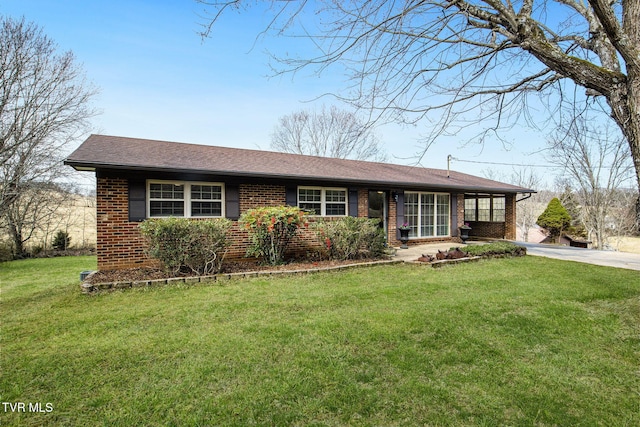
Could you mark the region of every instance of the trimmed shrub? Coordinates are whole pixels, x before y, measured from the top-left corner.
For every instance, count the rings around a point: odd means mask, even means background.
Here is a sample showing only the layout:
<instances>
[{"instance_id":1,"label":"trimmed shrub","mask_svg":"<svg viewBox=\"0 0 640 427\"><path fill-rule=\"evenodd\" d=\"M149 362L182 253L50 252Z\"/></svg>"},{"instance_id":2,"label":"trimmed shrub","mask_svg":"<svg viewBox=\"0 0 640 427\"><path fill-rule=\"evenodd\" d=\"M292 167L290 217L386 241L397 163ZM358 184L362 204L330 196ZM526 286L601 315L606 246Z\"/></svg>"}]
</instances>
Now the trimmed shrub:
<instances>
[{"instance_id":1,"label":"trimmed shrub","mask_svg":"<svg viewBox=\"0 0 640 427\"><path fill-rule=\"evenodd\" d=\"M231 226L231 221L224 219L211 219L195 220L184 218L163 218L159 219L149 219L140 224L141 233L148 240L149 246L148 253L150 257L157 259L163 263L165 268L176 274L182 271L191 272L202 275L214 274L220 271L229 243L227 237L228 232Z\"/></svg>"},{"instance_id":2,"label":"trimmed shrub","mask_svg":"<svg viewBox=\"0 0 640 427\"><path fill-rule=\"evenodd\" d=\"M538 218L536 224L546 229L550 233L550 237L557 243L562 231L568 228L571 223L571 216L562 204L558 198L553 198L549 203L546 209Z\"/></svg>"},{"instance_id":3,"label":"trimmed shrub","mask_svg":"<svg viewBox=\"0 0 640 427\"><path fill-rule=\"evenodd\" d=\"M384 230L379 227L380 220L376 219L345 217L337 220L324 221L320 221L314 224L315 230L319 239L326 249L331 259L345 260L363 258L379 258L385 255L385 239Z\"/></svg>"},{"instance_id":4,"label":"trimmed shrub","mask_svg":"<svg viewBox=\"0 0 640 427\"><path fill-rule=\"evenodd\" d=\"M509 255L518 256L526 254L526 248L517 245L509 242L496 242L480 245L468 245L461 250L470 256L482 256L505 255ZM458 249L457 247L452 249Z\"/></svg>"},{"instance_id":5,"label":"trimmed shrub","mask_svg":"<svg viewBox=\"0 0 640 427\"><path fill-rule=\"evenodd\" d=\"M296 235L299 228L308 226L306 219L306 213L297 207L282 206L278 207L266 207L250 209L241 216L240 221L248 231L251 239L251 244L247 252L247 256L262 257L267 264L274 265L282 263L288 246L292 238Z\"/></svg>"},{"instance_id":6,"label":"trimmed shrub","mask_svg":"<svg viewBox=\"0 0 640 427\"><path fill-rule=\"evenodd\" d=\"M52 244L53 249L57 251L64 251L68 249L70 245L71 238L69 234L62 230L58 230L54 236Z\"/></svg>"}]
</instances>

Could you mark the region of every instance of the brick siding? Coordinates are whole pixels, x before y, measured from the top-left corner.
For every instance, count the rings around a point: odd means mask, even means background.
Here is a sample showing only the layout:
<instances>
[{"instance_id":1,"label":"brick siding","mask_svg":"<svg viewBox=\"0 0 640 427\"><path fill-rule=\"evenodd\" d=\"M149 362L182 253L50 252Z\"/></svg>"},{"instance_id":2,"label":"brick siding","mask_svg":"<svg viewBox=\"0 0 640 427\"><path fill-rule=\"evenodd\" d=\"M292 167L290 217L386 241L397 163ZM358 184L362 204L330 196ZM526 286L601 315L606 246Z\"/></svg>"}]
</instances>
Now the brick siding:
<instances>
[{"instance_id":1,"label":"brick siding","mask_svg":"<svg viewBox=\"0 0 640 427\"><path fill-rule=\"evenodd\" d=\"M476 237L481 238L504 238L505 234L505 223L499 222L469 222L472 229L469 233L470 237L472 238Z\"/></svg>"},{"instance_id":2,"label":"brick siding","mask_svg":"<svg viewBox=\"0 0 640 427\"><path fill-rule=\"evenodd\" d=\"M369 198L368 189L358 189L358 217L368 217L369 213L368 196Z\"/></svg>"},{"instance_id":3,"label":"brick siding","mask_svg":"<svg viewBox=\"0 0 640 427\"><path fill-rule=\"evenodd\" d=\"M400 246L401 242L398 240L397 219L397 203L393 197L391 192L389 192L388 197L388 231L387 240L390 246Z\"/></svg>"},{"instance_id":4,"label":"brick siding","mask_svg":"<svg viewBox=\"0 0 640 427\"><path fill-rule=\"evenodd\" d=\"M284 206L286 202L286 191L285 186L258 184L241 184L239 189L240 199L240 212L243 213L252 208L267 207Z\"/></svg>"},{"instance_id":5,"label":"brick siding","mask_svg":"<svg viewBox=\"0 0 640 427\"><path fill-rule=\"evenodd\" d=\"M100 270L120 269L156 265L158 264L146 256L146 243L139 230L139 222L130 222L128 214L128 182L126 178L119 178L99 176L97 180L97 244L98 266ZM240 184L239 189L240 213L252 208L266 206L283 206L286 201L286 189L284 185L259 184ZM471 236L514 239L516 230L515 219L515 195L506 195L505 223L473 223ZM302 230L291 244L290 255L306 256L319 250L320 245L311 227ZM228 259L245 257L249 242L249 235L238 222L234 221L231 232L233 241L227 253ZM388 240L391 246L399 246L400 242L397 238L397 204L392 196L392 191L387 191L388 220ZM358 189L358 217L368 217L368 189ZM436 238L413 239L409 241L409 245L448 241L459 242L459 237L438 237ZM464 222L464 195L459 193L457 203L457 224L451 224L452 228L461 226ZM315 220L311 216L310 224Z\"/></svg>"},{"instance_id":6,"label":"brick siding","mask_svg":"<svg viewBox=\"0 0 640 427\"><path fill-rule=\"evenodd\" d=\"M146 244L138 229L138 223L128 221L128 179L98 177L97 182L97 247L98 269L103 270L133 268L151 264L145 253Z\"/></svg>"},{"instance_id":7,"label":"brick siding","mask_svg":"<svg viewBox=\"0 0 640 427\"><path fill-rule=\"evenodd\" d=\"M505 201L505 223L504 238L508 240L516 240L516 196L513 194L507 194Z\"/></svg>"}]
</instances>

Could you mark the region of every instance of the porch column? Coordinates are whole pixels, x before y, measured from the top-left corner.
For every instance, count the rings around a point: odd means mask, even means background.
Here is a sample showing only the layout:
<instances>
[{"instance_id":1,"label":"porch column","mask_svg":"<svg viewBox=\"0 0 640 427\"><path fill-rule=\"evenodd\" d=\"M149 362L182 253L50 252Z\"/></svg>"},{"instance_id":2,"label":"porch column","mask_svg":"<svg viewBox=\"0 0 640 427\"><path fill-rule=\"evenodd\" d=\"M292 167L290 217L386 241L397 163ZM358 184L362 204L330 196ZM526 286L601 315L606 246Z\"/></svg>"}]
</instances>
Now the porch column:
<instances>
[{"instance_id":1,"label":"porch column","mask_svg":"<svg viewBox=\"0 0 640 427\"><path fill-rule=\"evenodd\" d=\"M516 194L505 194L505 234L504 238L508 240L516 240Z\"/></svg>"}]
</instances>

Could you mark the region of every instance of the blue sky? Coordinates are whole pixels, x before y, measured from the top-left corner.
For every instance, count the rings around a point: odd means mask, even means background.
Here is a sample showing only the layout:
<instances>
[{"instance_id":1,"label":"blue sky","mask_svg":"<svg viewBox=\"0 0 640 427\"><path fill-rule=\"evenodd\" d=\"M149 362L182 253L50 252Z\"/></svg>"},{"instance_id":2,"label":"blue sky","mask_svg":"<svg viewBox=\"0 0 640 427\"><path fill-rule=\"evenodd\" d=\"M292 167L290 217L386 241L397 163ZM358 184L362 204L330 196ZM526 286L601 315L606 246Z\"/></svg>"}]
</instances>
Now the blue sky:
<instances>
[{"instance_id":1,"label":"blue sky","mask_svg":"<svg viewBox=\"0 0 640 427\"><path fill-rule=\"evenodd\" d=\"M76 1L0 0L0 14L35 22L64 51L73 51L90 81L101 90L94 104L103 113L94 119L94 133L255 149L269 149L270 137L279 117L304 108L312 108L323 103L347 107L330 98L315 99L324 93L337 92L348 86L340 72L325 73L320 77L304 71L293 76L271 77L266 50L295 53L301 46L292 46L290 40L270 37L256 40L257 33L264 28L268 17L257 9L242 15L229 14L216 26L212 38L202 40L199 35L205 8L193 0L119 1ZM515 143L507 149L501 142L464 146L464 138L442 137L429 150L422 162L422 166L445 169L447 155L472 161L526 164L545 164L542 154L533 154L545 146L545 136L526 129L521 129L506 138ZM383 125L376 130L392 163L412 164L421 148L418 138L428 129L425 123L415 128L405 128L395 125ZM510 175L514 167L453 161L452 169L486 177L488 168L504 176ZM536 169L539 174L549 174L549 169Z\"/></svg>"}]
</instances>

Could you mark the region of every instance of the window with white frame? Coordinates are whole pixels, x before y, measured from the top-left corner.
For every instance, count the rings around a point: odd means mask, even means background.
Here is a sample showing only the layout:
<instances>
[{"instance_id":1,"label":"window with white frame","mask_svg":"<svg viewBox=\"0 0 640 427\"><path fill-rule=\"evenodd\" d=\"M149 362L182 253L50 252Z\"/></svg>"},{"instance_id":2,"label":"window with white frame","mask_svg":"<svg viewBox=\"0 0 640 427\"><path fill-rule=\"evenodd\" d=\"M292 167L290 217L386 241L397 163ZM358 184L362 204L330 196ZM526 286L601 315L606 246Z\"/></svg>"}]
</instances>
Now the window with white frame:
<instances>
[{"instance_id":1,"label":"window with white frame","mask_svg":"<svg viewBox=\"0 0 640 427\"><path fill-rule=\"evenodd\" d=\"M405 220L410 228L409 237L419 238L426 237L433 237L448 236L450 233L450 198L449 194L437 193L405 192Z\"/></svg>"},{"instance_id":2,"label":"window with white frame","mask_svg":"<svg viewBox=\"0 0 640 427\"><path fill-rule=\"evenodd\" d=\"M310 212L314 215L325 216L347 216L347 190L340 188L304 187L298 187L298 207L303 210Z\"/></svg>"},{"instance_id":3,"label":"window with white frame","mask_svg":"<svg viewBox=\"0 0 640 427\"><path fill-rule=\"evenodd\" d=\"M492 202L492 222L505 222L505 197L493 197Z\"/></svg>"},{"instance_id":4,"label":"window with white frame","mask_svg":"<svg viewBox=\"0 0 640 427\"><path fill-rule=\"evenodd\" d=\"M475 198L465 198L464 201L464 220L467 221L476 221L476 205L477 199Z\"/></svg>"},{"instance_id":5,"label":"window with white frame","mask_svg":"<svg viewBox=\"0 0 640 427\"><path fill-rule=\"evenodd\" d=\"M449 194L436 194L436 219L435 223L437 236L449 236L449 217L450 209Z\"/></svg>"},{"instance_id":6,"label":"window with white frame","mask_svg":"<svg viewBox=\"0 0 640 427\"><path fill-rule=\"evenodd\" d=\"M491 200L490 198L479 198L477 202L477 221L486 222L490 221L490 216L491 208L490 204Z\"/></svg>"},{"instance_id":7,"label":"window with white frame","mask_svg":"<svg viewBox=\"0 0 640 427\"><path fill-rule=\"evenodd\" d=\"M223 202L224 198L224 184L217 183L170 181L147 181L148 217L220 217L224 216Z\"/></svg>"},{"instance_id":8,"label":"window with white frame","mask_svg":"<svg viewBox=\"0 0 640 427\"><path fill-rule=\"evenodd\" d=\"M490 222L504 222L506 214L506 200L505 195L497 194L477 194L475 195L465 195L465 203L464 220L467 221Z\"/></svg>"}]
</instances>

